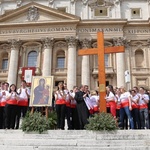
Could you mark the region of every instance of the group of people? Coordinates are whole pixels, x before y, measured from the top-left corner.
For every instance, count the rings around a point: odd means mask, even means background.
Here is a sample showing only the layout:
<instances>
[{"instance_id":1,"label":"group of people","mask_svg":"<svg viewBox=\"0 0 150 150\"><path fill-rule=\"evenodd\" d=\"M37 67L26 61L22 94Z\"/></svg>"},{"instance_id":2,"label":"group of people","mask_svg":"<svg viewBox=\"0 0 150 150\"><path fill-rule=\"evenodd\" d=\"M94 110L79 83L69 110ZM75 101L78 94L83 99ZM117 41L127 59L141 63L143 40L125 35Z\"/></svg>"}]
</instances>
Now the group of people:
<instances>
[{"instance_id":1,"label":"group of people","mask_svg":"<svg viewBox=\"0 0 150 150\"><path fill-rule=\"evenodd\" d=\"M102 99L99 95L98 91L94 90L90 91L88 85L81 85L80 87L74 86L72 90L69 91L67 88L67 84L59 81L57 89L53 94L54 107L56 111L57 115L57 129L64 130L65 126L65 117L67 121L68 130L78 129L79 130L85 129L85 125L88 124L88 118L93 116L94 113L99 113L100 103ZM150 105L149 101L150 97L150 93L143 87L137 88L139 87L134 87L130 90L126 91L124 87L117 88L111 85L106 86L106 97L102 100L106 101L107 113L111 113L115 120L119 128L124 129L150 129L150 118L149 120ZM26 114L29 105L30 91L26 84L26 80L22 80L20 88L18 90L15 84L10 85L6 82L1 83L0 90L0 129L19 129L21 114L23 118ZM42 78L39 82L42 86L44 82ZM49 98L48 91L43 93ZM39 94L38 99L42 95L44 94ZM34 100L34 101L38 101L34 97ZM42 104L45 99L42 99ZM40 87L38 86L34 91Z\"/></svg>"},{"instance_id":2,"label":"group of people","mask_svg":"<svg viewBox=\"0 0 150 150\"><path fill-rule=\"evenodd\" d=\"M149 114L149 103L150 95L148 91L143 87L138 88L136 86L131 89L132 90L126 91L124 87L116 88L112 88L114 87L110 85L105 88L107 89L106 96L107 112L109 112L117 119L119 124L117 125L122 129L127 129L128 127L128 119L129 121L129 128L132 129L149 129L149 124L150 118L149 120L150 115Z\"/></svg>"},{"instance_id":3,"label":"group of people","mask_svg":"<svg viewBox=\"0 0 150 150\"><path fill-rule=\"evenodd\" d=\"M108 85L106 88L106 95L105 99L106 103L107 113L111 113L114 118L116 121L116 123L120 129L148 129L150 128L149 123L150 119L148 118L150 117L149 112L149 102L150 96L149 94L144 87L140 87L138 90L138 87L133 87L133 89L126 91L124 87L116 88L118 87L113 87L112 85ZM64 130L65 122L65 118L66 116L67 120L68 129L85 129L85 125L88 124L88 118L93 116L94 113L98 113L99 111L99 103L101 99L99 95L98 91L89 91L88 86L86 85L82 85L78 88L77 86L73 87L73 90L69 91L68 90L66 85L61 82L58 84L58 88L55 94L55 106L57 114L57 128L60 129Z\"/></svg>"},{"instance_id":4,"label":"group of people","mask_svg":"<svg viewBox=\"0 0 150 150\"><path fill-rule=\"evenodd\" d=\"M92 91L91 95L89 91L87 85L81 85L79 88L76 86L73 87L73 90L69 91L67 88L67 84L63 84L61 81L58 85L58 88L56 92L55 93L55 106L57 114L57 128L63 130L64 130L65 124L65 118L67 119L67 123L68 127L69 130L74 129L84 129L86 124L88 123L88 119L90 115L91 114L100 112L99 111L99 96L97 91Z\"/></svg>"},{"instance_id":5,"label":"group of people","mask_svg":"<svg viewBox=\"0 0 150 150\"><path fill-rule=\"evenodd\" d=\"M21 82L21 86L18 90L15 84L13 84L9 86L9 83L5 82L2 82L0 88L1 88L0 91L0 129L17 129L19 128L21 113L23 117L25 116L27 111L29 100L30 92L29 88L27 88L25 79Z\"/></svg>"}]
</instances>

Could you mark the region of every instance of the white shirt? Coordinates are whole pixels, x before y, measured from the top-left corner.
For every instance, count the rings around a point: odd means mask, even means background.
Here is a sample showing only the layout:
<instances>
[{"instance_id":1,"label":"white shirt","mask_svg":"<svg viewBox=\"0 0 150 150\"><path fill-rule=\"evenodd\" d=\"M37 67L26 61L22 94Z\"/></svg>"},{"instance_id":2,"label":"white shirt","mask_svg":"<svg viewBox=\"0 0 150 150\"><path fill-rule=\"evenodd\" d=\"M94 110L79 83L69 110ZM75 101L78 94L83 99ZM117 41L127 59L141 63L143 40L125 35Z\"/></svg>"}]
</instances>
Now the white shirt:
<instances>
[{"instance_id":1,"label":"white shirt","mask_svg":"<svg viewBox=\"0 0 150 150\"><path fill-rule=\"evenodd\" d=\"M57 98L57 99L62 99L62 96L64 96L66 94L65 91L59 90L59 92L57 90L55 94L55 99ZM60 93L59 93L60 92Z\"/></svg>"},{"instance_id":2,"label":"white shirt","mask_svg":"<svg viewBox=\"0 0 150 150\"><path fill-rule=\"evenodd\" d=\"M74 99L72 101L71 99L71 104L77 105L76 104L76 100ZM70 96L74 98L75 96L75 93L73 92L69 94L71 95Z\"/></svg>"},{"instance_id":3,"label":"white shirt","mask_svg":"<svg viewBox=\"0 0 150 150\"><path fill-rule=\"evenodd\" d=\"M16 99L16 94L18 97L18 94L14 92L12 93L14 94L10 93L6 96L9 97L10 95L10 99Z\"/></svg>"},{"instance_id":4,"label":"white shirt","mask_svg":"<svg viewBox=\"0 0 150 150\"><path fill-rule=\"evenodd\" d=\"M20 88L16 91L19 93L19 98L22 99L28 99L28 96L26 96L28 95L26 94L30 95L30 91L29 88L25 87L27 88ZM26 89L27 90L27 94L26 93Z\"/></svg>"},{"instance_id":5,"label":"white shirt","mask_svg":"<svg viewBox=\"0 0 150 150\"><path fill-rule=\"evenodd\" d=\"M97 106L98 105L99 97L100 96L94 95L90 97L91 103L93 106Z\"/></svg>"},{"instance_id":6,"label":"white shirt","mask_svg":"<svg viewBox=\"0 0 150 150\"><path fill-rule=\"evenodd\" d=\"M108 100L108 101L113 99L116 100L116 98L114 94L110 91L108 96L106 96L106 100Z\"/></svg>"},{"instance_id":7,"label":"white shirt","mask_svg":"<svg viewBox=\"0 0 150 150\"><path fill-rule=\"evenodd\" d=\"M120 96L120 100L121 102L126 101L129 99L130 95L130 93L128 92L124 92L126 93L122 93Z\"/></svg>"},{"instance_id":8,"label":"white shirt","mask_svg":"<svg viewBox=\"0 0 150 150\"><path fill-rule=\"evenodd\" d=\"M2 102L6 101L6 97L8 97L9 93L8 91L3 90L2 89L0 93L2 97L1 98L1 102ZM5 95L2 94L5 93Z\"/></svg>"},{"instance_id":9,"label":"white shirt","mask_svg":"<svg viewBox=\"0 0 150 150\"><path fill-rule=\"evenodd\" d=\"M142 95L142 94L139 94L140 95L140 99L139 99L139 105L142 105L142 104L148 104L144 100L148 100L149 101L149 96L147 94L144 94ZM143 99L145 99L143 100Z\"/></svg>"}]
</instances>

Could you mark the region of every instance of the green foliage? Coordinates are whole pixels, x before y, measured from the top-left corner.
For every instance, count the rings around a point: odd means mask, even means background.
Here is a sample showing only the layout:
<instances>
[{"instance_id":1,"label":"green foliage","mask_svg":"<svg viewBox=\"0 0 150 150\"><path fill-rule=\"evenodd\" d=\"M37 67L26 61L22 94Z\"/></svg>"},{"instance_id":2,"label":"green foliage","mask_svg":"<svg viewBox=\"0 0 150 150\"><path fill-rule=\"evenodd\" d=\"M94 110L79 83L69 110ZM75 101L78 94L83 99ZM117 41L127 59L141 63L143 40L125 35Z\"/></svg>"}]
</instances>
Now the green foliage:
<instances>
[{"instance_id":1,"label":"green foliage","mask_svg":"<svg viewBox=\"0 0 150 150\"><path fill-rule=\"evenodd\" d=\"M110 131L115 130L117 129L116 122L112 115L111 114L102 112L103 113L98 114L94 114L93 117L89 118L89 124L88 124L84 127L88 130L101 131Z\"/></svg>"},{"instance_id":2,"label":"green foliage","mask_svg":"<svg viewBox=\"0 0 150 150\"><path fill-rule=\"evenodd\" d=\"M56 125L56 120L55 120L53 116L53 118L51 117L47 118L40 113L41 112L35 112L32 114L30 114L29 111L25 117L22 122L21 129L26 132L30 132L34 131L40 133L44 132L45 131L50 129L54 129Z\"/></svg>"},{"instance_id":3,"label":"green foliage","mask_svg":"<svg viewBox=\"0 0 150 150\"><path fill-rule=\"evenodd\" d=\"M51 111L53 112L49 112L48 117L48 128L49 130L52 129L50 130L56 129L57 121L57 115L55 111Z\"/></svg>"}]
</instances>

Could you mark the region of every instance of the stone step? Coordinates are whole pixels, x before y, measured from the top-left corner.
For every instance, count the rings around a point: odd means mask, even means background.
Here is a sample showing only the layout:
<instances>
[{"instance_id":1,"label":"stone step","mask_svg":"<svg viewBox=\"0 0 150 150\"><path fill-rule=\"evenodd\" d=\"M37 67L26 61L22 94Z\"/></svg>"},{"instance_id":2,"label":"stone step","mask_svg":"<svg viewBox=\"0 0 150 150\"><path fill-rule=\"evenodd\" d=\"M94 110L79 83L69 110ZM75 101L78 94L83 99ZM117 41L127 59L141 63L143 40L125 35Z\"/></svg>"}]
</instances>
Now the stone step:
<instances>
[{"instance_id":1,"label":"stone step","mask_svg":"<svg viewBox=\"0 0 150 150\"><path fill-rule=\"evenodd\" d=\"M96 149L105 150L150 150L150 131L148 130L120 130L113 132L97 132L82 130L70 130L66 131L58 130L50 130L45 133L46 134L29 133L22 132L21 130L0 130L0 150L10 150L8 149L14 150L12 149L19 150L34 150L51 150L55 149L56 150L58 149L67 150L98 150Z\"/></svg>"},{"instance_id":2,"label":"stone step","mask_svg":"<svg viewBox=\"0 0 150 150\"><path fill-rule=\"evenodd\" d=\"M113 132L101 132L85 131L77 130L79 131L71 130L66 131L58 130L50 130L45 134L38 134L34 132L28 133L23 132L20 130L0 130L0 139L3 139L8 138L13 139L14 137L14 136L19 139L23 138L24 139L39 139L43 138L46 139L67 139L71 140L72 139L76 139L80 140L81 139L89 139L106 140L133 140L150 139L150 134L149 130L120 130Z\"/></svg>"},{"instance_id":3,"label":"stone step","mask_svg":"<svg viewBox=\"0 0 150 150\"><path fill-rule=\"evenodd\" d=\"M118 147L98 147L100 148L96 147L91 147L93 148L89 147L69 147L55 146L51 147L47 146L25 146L27 147L19 146L0 146L0 149L3 150L149 150L150 148L150 147L146 146L138 146L136 147L132 146L122 147L124 146L120 147L122 146Z\"/></svg>"},{"instance_id":4,"label":"stone step","mask_svg":"<svg viewBox=\"0 0 150 150\"><path fill-rule=\"evenodd\" d=\"M133 140L132 142L129 140L121 140L123 141L117 140L91 140L81 140L83 141L77 140L61 140L39 139L1 139L0 141L0 145L7 145L11 146L15 145L16 146L25 146L29 145L36 146L58 146L56 145L63 146L78 146L85 147L83 146L94 147L106 147L125 146L139 146L143 145L146 146L150 146L150 144L149 140Z\"/></svg>"}]
</instances>

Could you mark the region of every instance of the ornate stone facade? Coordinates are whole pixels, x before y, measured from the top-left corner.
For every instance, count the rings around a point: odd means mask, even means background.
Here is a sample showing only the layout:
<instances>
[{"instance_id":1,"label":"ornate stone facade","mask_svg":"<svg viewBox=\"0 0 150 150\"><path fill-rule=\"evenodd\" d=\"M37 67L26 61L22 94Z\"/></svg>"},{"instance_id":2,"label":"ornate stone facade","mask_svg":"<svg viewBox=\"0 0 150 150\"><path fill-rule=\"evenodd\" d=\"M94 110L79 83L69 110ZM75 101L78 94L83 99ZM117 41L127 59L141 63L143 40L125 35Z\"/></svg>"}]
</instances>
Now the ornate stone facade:
<instances>
[{"instance_id":1,"label":"ornate stone facade","mask_svg":"<svg viewBox=\"0 0 150 150\"><path fill-rule=\"evenodd\" d=\"M117 54L107 54L105 58L106 74L106 84L111 84L117 86L126 86L128 89L135 85L140 86L150 87L150 63L149 59L150 53L150 37L149 39L150 31L150 5L149 1L141 0L132 1L124 0L115 0L111 1L107 0L61 0L58 4L58 0L48 0L50 1L42 0L41 2L34 0L34 2L29 1L17 0L16 1L2 0L0 7L1 10L0 15L0 56L1 60L0 65L0 77L1 81L7 81L11 83L20 84L22 73L21 67L31 67L32 63L36 69L35 75L54 76L54 81L55 85L60 81L67 82L69 90L75 85L88 84L91 89L97 89L98 85L98 69L97 56L77 56L78 49L82 48L97 47L97 32L104 32L105 42L105 46L116 46L125 45L125 53ZM129 69L131 81L130 83L125 83L125 79L124 72ZM36 62L29 61L31 55ZM8 10L8 6L12 9L14 10ZM65 11L67 12L61 12L61 10ZM135 10L135 5L137 6Z\"/></svg>"}]
</instances>

